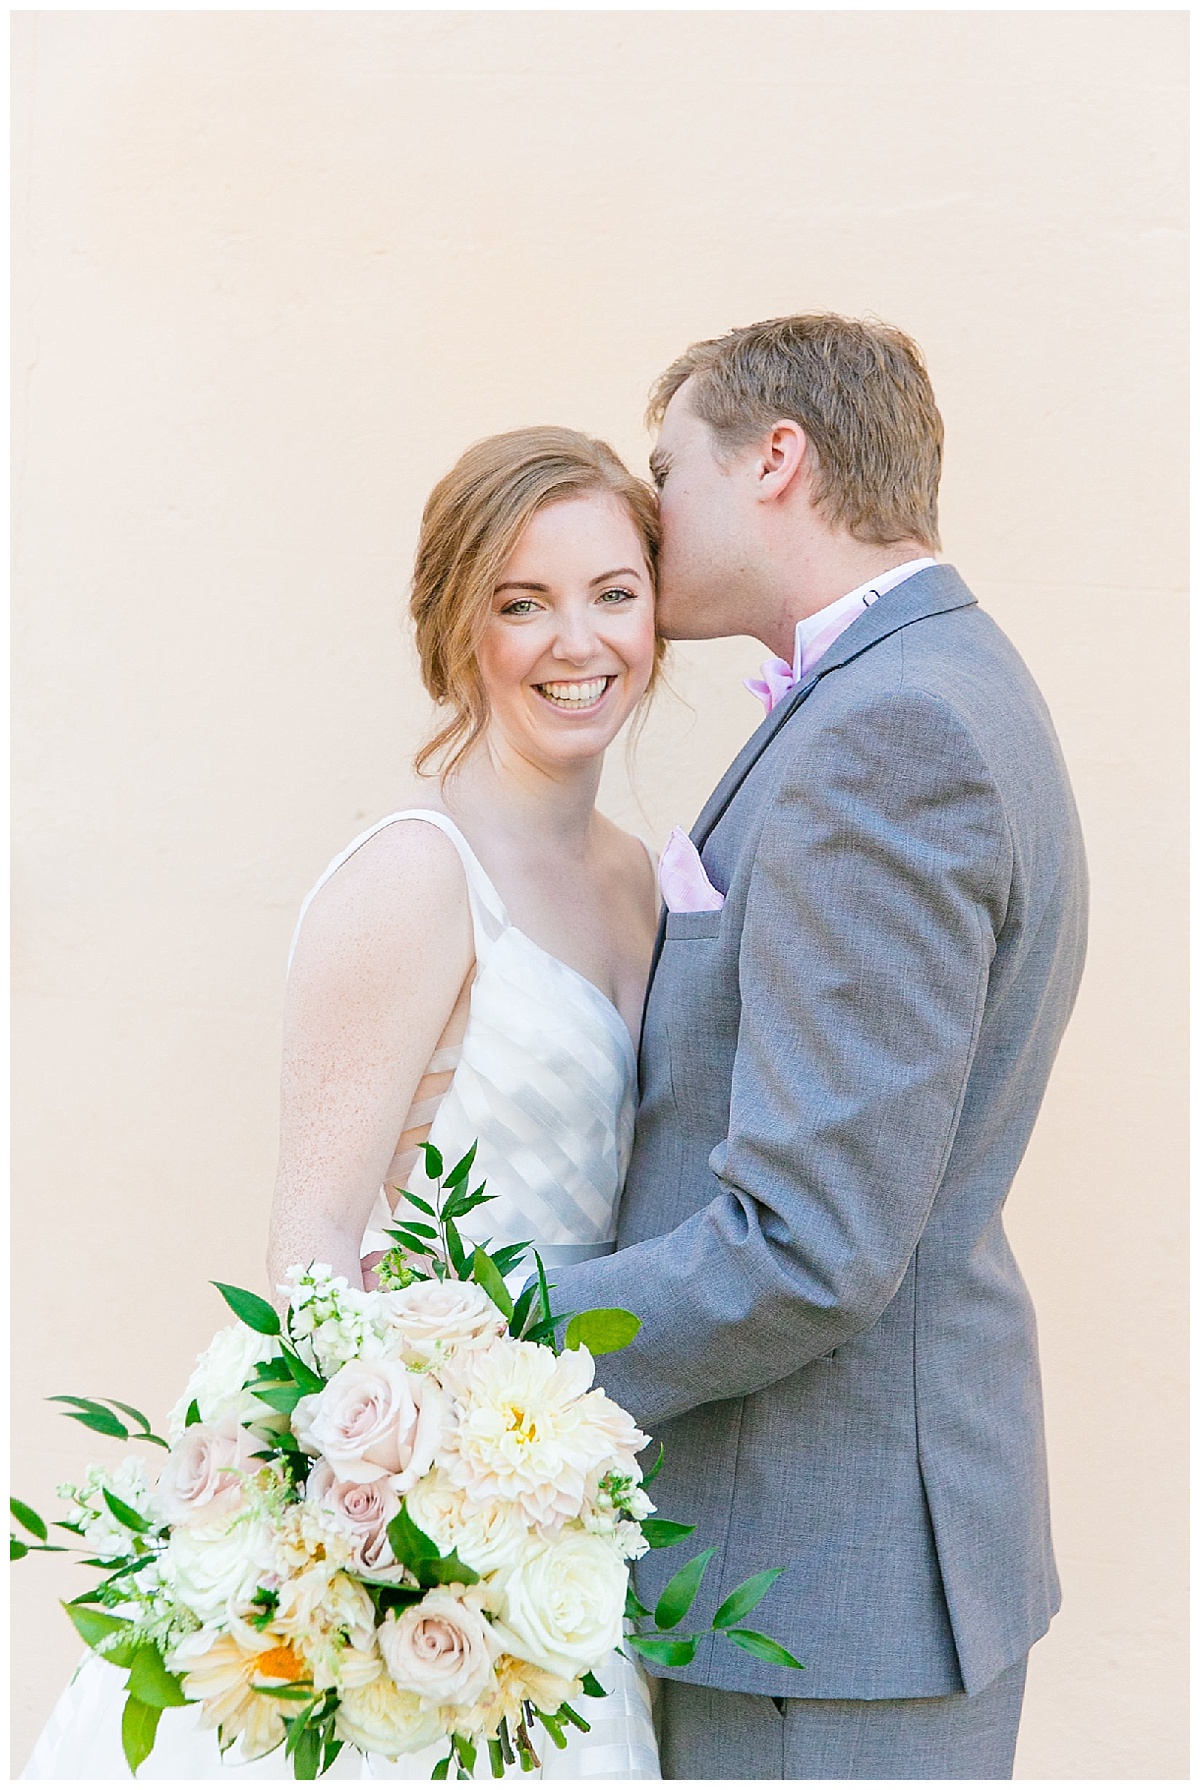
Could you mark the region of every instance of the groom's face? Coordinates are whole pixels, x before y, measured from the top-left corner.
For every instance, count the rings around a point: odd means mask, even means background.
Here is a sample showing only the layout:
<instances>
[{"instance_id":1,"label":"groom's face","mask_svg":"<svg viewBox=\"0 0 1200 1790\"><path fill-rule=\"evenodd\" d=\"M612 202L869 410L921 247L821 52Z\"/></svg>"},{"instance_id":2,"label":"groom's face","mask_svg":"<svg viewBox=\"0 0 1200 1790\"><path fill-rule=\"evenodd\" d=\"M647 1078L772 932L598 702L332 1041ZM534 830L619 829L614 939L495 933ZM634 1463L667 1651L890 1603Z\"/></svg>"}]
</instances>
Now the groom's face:
<instances>
[{"instance_id":1,"label":"groom's face","mask_svg":"<svg viewBox=\"0 0 1200 1790\"><path fill-rule=\"evenodd\" d=\"M754 550L750 530L754 507L745 470L750 455L719 456L710 426L692 411L686 381L669 403L651 460L651 469L660 494L661 536L656 623L667 638L689 639L713 638L747 631L742 614L747 586L753 581Z\"/></svg>"}]
</instances>

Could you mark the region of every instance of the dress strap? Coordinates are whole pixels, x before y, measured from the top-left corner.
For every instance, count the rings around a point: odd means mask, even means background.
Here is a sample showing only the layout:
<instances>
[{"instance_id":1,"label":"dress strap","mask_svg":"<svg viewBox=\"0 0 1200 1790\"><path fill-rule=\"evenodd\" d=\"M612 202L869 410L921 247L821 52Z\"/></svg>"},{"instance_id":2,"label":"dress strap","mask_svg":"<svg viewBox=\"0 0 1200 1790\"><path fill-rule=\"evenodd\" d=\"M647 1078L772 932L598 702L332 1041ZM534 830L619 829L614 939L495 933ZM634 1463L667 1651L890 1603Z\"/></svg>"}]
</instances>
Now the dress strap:
<instances>
[{"instance_id":1,"label":"dress strap","mask_svg":"<svg viewBox=\"0 0 1200 1790\"><path fill-rule=\"evenodd\" d=\"M293 935L288 958L289 970L306 913L316 894L359 849L384 828L401 821L418 820L434 825L450 840L458 853L466 877L477 965L482 968L493 943L511 924L500 896L459 828L448 816L437 810L413 809L397 812L381 819L357 837L332 860L303 901Z\"/></svg>"}]
</instances>

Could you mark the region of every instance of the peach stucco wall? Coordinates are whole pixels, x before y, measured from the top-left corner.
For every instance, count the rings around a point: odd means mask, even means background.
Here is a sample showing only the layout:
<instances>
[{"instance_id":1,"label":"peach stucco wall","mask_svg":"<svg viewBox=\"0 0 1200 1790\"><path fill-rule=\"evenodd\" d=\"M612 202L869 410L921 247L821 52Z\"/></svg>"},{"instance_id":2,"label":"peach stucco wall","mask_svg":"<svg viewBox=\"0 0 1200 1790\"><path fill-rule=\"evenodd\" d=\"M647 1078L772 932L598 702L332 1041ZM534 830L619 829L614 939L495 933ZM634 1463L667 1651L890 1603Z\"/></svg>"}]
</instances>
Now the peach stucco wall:
<instances>
[{"instance_id":1,"label":"peach stucco wall","mask_svg":"<svg viewBox=\"0 0 1200 1790\"><path fill-rule=\"evenodd\" d=\"M40 1402L56 1391L116 1393L161 1415L221 1312L210 1277L262 1285L284 956L300 896L338 846L401 799L428 713L400 620L417 516L426 488L473 437L530 421L561 421L603 434L644 467L640 407L650 378L690 339L788 309L834 308L898 321L924 344L946 417L945 550L1032 664L1059 726L1083 814L1095 887L1091 963L1039 1126L1010 1202L1011 1233L1040 1311L1063 1612L1033 1658L1017 1772L1028 1779L1184 1776L1185 337L1183 244L1186 15L1143 12L626 12L31 12L15 16L16 1087L14 1488L39 1505L82 1458L116 1455ZM758 715L739 681L761 650L744 640L682 648L629 780L619 751L605 774L609 812L657 840L695 811ZM52 1559L17 1568L13 1755L19 1766L76 1652L52 1595L82 1581Z\"/></svg>"}]
</instances>

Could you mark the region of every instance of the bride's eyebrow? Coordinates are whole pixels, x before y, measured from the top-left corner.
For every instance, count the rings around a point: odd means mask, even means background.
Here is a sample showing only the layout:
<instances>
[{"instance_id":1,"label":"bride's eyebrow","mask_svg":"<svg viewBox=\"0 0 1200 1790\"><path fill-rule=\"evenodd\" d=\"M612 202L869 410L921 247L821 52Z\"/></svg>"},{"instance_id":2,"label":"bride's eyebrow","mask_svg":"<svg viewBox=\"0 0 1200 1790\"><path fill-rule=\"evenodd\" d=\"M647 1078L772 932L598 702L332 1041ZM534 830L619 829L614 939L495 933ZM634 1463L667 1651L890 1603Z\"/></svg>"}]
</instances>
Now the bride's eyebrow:
<instances>
[{"instance_id":1,"label":"bride's eyebrow","mask_svg":"<svg viewBox=\"0 0 1200 1790\"><path fill-rule=\"evenodd\" d=\"M605 583L617 577L626 576L637 578L643 576L633 567L623 567L600 575L590 581L591 586Z\"/></svg>"},{"instance_id":2,"label":"bride's eyebrow","mask_svg":"<svg viewBox=\"0 0 1200 1790\"><path fill-rule=\"evenodd\" d=\"M494 589L496 593L506 590L521 590L544 593L550 588L545 584L529 581L506 581L496 585Z\"/></svg>"}]
</instances>

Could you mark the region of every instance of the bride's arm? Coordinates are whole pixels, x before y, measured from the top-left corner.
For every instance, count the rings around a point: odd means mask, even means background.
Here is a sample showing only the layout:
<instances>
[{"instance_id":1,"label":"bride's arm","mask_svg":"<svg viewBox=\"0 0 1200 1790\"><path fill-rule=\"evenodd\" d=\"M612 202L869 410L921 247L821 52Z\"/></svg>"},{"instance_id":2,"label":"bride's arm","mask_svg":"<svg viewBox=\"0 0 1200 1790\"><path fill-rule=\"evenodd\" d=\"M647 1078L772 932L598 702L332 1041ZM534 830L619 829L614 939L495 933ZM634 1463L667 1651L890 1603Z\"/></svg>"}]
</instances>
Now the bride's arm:
<instances>
[{"instance_id":1,"label":"bride's arm","mask_svg":"<svg viewBox=\"0 0 1200 1790\"><path fill-rule=\"evenodd\" d=\"M268 1267L273 1289L291 1263L327 1262L354 1286L362 1285L358 1250L379 1188L390 1164L414 1094L474 961L471 925L464 875L452 843L430 825L396 823L373 837L319 890L305 916L290 973L285 1001L280 1156L272 1207Z\"/></svg>"}]
</instances>

